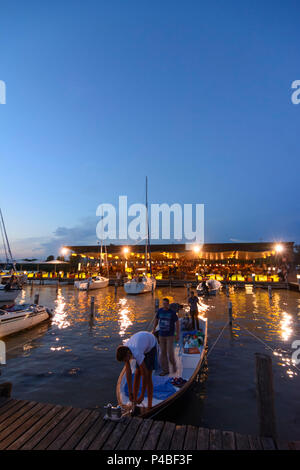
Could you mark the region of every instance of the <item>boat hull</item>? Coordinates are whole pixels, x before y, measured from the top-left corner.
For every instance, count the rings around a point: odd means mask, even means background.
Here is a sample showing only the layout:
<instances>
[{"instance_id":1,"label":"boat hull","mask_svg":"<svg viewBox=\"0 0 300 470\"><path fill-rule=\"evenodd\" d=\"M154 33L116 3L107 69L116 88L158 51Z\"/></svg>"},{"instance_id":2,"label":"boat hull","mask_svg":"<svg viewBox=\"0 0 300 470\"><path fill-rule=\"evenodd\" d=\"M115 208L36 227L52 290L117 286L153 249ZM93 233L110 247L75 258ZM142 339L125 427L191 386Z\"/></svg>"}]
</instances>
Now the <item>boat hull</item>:
<instances>
[{"instance_id":1,"label":"boat hull","mask_svg":"<svg viewBox=\"0 0 300 470\"><path fill-rule=\"evenodd\" d=\"M104 288L108 286L109 284L109 279L106 279L106 278L102 280L97 280L92 282L92 283L88 281L75 281L74 285L75 287L76 288L80 290L87 291Z\"/></svg>"},{"instance_id":2,"label":"boat hull","mask_svg":"<svg viewBox=\"0 0 300 470\"><path fill-rule=\"evenodd\" d=\"M148 278L146 282L143 282L129 281L124 284L124 289L126 293L132 295L136 295L140 294L154 291L156 287L156 280L154 279Z\"/></svg>"},{"instance_id":3,"label":"boat hull","mask_svg":"<svg viewBox=\"0 0 300 470\"><path fill-rule=\"evenodd\" d=\"M187 369L193 372L188 372L189 377L185 384L173 394L161 402L156 404L149 410L146 409L148 408L136 406L135 408L135 412L144 418L149 418L171 405L189 389L197 376L203 364L206 352L207 336L207 321L200 320L203 321L204 335L204 339L200 354L197 356L196 365L195 362L195 357L191 354L181 354L182 360L181 368L179 368L179 374L185 375L183 360ZM122 370L117 383L116 392L118 403L122 408L128 412L128 404L124 403L124 397L122 391L123 380L126 380L126 369L125 366ZM132 403L129 408L129 410L133 411ZM176 372L178 375L178 370Z\"/></svg>"},{"instance_id":4,"label":"boat hull","mask_svg":"<svg viewBox=\"0 0 300 470\"><path fill-rule=\"evenodd\" d=\"M3 303L1 304L8 302L14 302L14 301L21 292L21 289L15 289L6 291L4 288L1 288L0 291L0 304Z\"/></svg>"},{"instance_id":5,"label":"boat hull","mask_svg":"<svg viewBox=\"0 0 300 470\"><path fill-rule=\"evenodd\" d=\"M48 311L43 307L36 306L29 309L19 311L15 312L7 312L0 316L0 338L8 336L33 327L42 322L50 318Z\"/></svg>"}]
</instances>

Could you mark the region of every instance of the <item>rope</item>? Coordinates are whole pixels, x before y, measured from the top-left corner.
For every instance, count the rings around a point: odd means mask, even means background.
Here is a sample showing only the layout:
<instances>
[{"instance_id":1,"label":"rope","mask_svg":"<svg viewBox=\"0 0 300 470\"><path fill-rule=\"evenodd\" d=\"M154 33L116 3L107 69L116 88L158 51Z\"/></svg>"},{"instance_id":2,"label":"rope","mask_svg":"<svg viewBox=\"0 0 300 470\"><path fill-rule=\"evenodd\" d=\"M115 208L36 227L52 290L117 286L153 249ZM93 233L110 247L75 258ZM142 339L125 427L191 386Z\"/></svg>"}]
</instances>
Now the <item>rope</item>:
<instances>
[{"instance_id":1,"label":"rope","mask_svg":"<svg viewBox=\"0 0 300 470\"><path fill-rule=\"evenodd\" d=\"M212 351L221 337L226 327L229 325L230 321L228 321L224 326L218 336L210 349L207 354L207 358L209 355Z\"/></svg>"},{"instance_id":2,"label":"rope","mask_svg":"<svg viewBox=\"0 0 300 470\"><path fill-rule=\"evenodd\" d=\"M274 349L266 343L260 338L253 333L245 327L242 326L239 322L235 321L236 324L240 326L240 328L245 330L246 331L258 341L262 343L266 348L271 350L274 353L276 353L276 350ZM300 371L300 370L293 362L292 364L291 362L290 367L294 367L299 373Z\"/></svg>"}]
</instances>

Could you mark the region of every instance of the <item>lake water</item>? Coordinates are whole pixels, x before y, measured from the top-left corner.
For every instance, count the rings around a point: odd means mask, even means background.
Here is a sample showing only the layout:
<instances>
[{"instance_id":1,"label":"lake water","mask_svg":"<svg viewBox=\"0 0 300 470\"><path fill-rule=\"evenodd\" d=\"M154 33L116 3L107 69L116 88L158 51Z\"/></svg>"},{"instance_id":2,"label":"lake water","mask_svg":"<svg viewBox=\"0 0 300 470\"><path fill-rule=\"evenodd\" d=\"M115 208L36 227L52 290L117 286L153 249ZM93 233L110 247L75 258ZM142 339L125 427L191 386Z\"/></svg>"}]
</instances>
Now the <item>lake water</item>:
<instances>
[{"instance_id":1,"label":"lake water","mask_svg":"<svg viewBox=\"0 0 300 470\"><path fill-rule=\"evenodd\" d=\"M121 286L115 298L113 287L94 291L96 312L94 318L90 317L90 293L76 291L72 286L60 287L57 293L55 286L27 286L22 293L20 302L32 302L34 294L39 293L40 297L39 303L54 309L54 319L33 329L6 339L7 347L7 365L1 367L2 374L1 381L10 380L13 384L13 397L18 398L88 408L101 408L109 402L116 403L115 390L117 379L122 367L115 359L115 348L124 340L137 331L149 329L154 315L155 297L161 299L167 295L171 301L186 303L186 288L165 288L157 289L154 296L147 294L134 297L126 296ZM201 311L208 319L208 359L199 379L185 395L167 411L158 415L155 419L167 419L178 423L191 424L251 434L258 434L258 426L255 385L255 352L262 352L271 354L273 362L275 401L278 433L281 438L300 440L300 371L291 363L292 342L300 338L300 293L274 289L271 303L267 291L262 289L251 290L237 289L230 292L230 299L233 305L234 320L232 330L227 325L217 344L209 351L228 319L227 306L229 298L223 293L202 301Z\"/></svg>"}]
</instances>

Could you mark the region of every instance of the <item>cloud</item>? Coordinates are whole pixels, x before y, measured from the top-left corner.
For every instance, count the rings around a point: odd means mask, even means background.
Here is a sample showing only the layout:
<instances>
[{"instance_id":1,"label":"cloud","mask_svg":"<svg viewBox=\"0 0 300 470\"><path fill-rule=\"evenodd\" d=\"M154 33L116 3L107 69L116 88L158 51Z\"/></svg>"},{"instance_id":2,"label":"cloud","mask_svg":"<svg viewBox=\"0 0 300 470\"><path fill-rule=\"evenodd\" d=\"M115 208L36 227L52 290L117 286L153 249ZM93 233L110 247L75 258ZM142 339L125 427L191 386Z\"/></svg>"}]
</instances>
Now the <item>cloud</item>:
<instances>
[{"instance_id":1,"label":"cloud","mask_svg":"<svg viewBox=\"0 0 300 470\"><path fill-rule=\"evenodd\" d=\"M12 239L10 242L13 256L15 259L32 258L42 259L50 255L58 255L61 247L65 245L95 244L97 240L96 235L96 231L97 217L86 217L79 222L75 227L59 227L54 231L53 236L47 237L33 237L17 239ZM5 260L4 252L1 246L0 251L0 259Z\"/></svg>"}]
</instances>

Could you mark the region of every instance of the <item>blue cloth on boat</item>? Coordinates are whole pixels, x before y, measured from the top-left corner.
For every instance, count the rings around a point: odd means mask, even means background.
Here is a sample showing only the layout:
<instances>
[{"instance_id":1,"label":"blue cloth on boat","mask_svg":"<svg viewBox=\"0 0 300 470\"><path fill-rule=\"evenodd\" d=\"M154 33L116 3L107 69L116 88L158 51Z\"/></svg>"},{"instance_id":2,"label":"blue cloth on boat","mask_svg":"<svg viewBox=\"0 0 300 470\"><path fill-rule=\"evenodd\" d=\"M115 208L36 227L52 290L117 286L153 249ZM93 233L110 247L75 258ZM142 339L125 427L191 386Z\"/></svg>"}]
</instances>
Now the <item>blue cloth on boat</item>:
<instances>
[{"instance_id":1,"label":"blue cloth on boat","mask_svg":"<svg viewBox=\"0 0 300 470\"><path fill-rule=\"evenodd\" d=\"M157 399L158 400L163 400L174 394L176 392L176 388L171 384L171 379L169 378L152 375L153 387L153 398ZM128 390L128 386L127 381L125 381L124 390L125 395L129 398ZM138 395L141 393L142 377L141 378L140 387ZM145 397L147 397L147 388L145 392ZM134 377L134 373L132 379L132 383L133 385Z\"/></svg>"}]
</instances>

